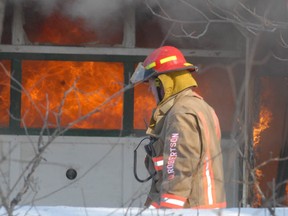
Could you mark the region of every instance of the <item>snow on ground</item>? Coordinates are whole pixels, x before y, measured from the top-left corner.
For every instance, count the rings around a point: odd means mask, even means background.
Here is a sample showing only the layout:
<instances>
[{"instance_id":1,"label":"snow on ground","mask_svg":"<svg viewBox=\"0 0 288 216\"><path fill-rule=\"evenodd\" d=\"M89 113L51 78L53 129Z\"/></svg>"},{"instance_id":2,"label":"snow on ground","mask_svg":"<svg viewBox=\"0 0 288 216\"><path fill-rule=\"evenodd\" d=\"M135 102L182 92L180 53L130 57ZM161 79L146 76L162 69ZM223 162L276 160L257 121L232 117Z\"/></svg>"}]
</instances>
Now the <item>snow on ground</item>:
<instances>
[{"instance_id":1,"label":"snow on ground","mask_svg":"<svg viewBox=\"0 0 288 216\"><path fill-rule=\"evenodd\" d=\"M271 215L268 209L260 208L262 209L250 208L231 208L212 210L192 210L188 209L178 210L160 210L154 209L152 210L148 209L144 210L139 208L89 208L79 207L57 206L25 206L16 208L14 215L21 216L137 216L135 215L144 216L207 216L246 216L267 216ZM275 208L275 216L288 216L288 208ZM6 216L5 211L2 206L0 210L0 216Z\"/></svg>"}]
</instances>

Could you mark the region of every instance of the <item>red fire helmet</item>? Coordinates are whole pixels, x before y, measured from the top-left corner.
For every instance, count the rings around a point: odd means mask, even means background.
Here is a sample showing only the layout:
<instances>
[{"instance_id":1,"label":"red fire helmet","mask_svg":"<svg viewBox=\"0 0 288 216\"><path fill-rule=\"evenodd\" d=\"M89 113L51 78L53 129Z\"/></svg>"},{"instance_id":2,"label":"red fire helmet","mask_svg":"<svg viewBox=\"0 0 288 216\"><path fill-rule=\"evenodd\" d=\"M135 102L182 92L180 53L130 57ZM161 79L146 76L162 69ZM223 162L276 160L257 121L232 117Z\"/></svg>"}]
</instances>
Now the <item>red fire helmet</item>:
<instances>
[{"instance_id":1,"label":"red fire helmet","mask_svg":"<svg viewBox=\"0 0 288 216\"><path fill-rule=\"evenodd\" d=\"M139 63L130 80L132 84L138 83L139 82L148 80L150 77L157 76L163 73L174 72L176 71L187 70L192 72L197 71L197 67L190 63L188 63L180 50L172 46L164 46L155 50L145 59L143 63Z\"/></svg>"}]
</instances>

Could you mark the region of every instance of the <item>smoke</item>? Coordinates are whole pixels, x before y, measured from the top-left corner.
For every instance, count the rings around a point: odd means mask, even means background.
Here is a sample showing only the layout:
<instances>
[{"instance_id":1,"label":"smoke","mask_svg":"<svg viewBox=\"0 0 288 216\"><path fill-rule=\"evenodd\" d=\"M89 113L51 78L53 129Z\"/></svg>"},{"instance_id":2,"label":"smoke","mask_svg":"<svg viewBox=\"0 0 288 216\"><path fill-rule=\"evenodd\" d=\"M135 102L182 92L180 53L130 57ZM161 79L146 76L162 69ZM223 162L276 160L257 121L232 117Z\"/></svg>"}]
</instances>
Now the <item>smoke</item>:
<instances>
[{"instance_id":1,"label":"smoke","mask_svg":"<svg viewBox=\"0 0 288 216\"><path fill-rule=\"evenodd\" d=\"M169 33L170 30L173 35L185 37L189 35L192 38L199 39L198 35L199 36L203 33L205 33L207 25L211 20L215 20L219 18L214 12L213 9L218 12L222 9L225 10L231 10L236 7L240 0L179 0L175 1L169 0L145 0L146 3L152 12L157 15L162 28L163 32ZM177 36L176 40L180 40ZM173 24L173 27L170 26Z\"/></svg>"},{"instance_id":2,"label":"smoke","mask_svg":"<svg viewBox=\"0 0 288 216\"><path fill-rule=\"evenodd\" d=\"M194 21L205 20L204 13L206 17L207 7L207 2L211 1L212 2L220 7L227 8L234 7L239 0L209 0L205 1L193 0L188 1L176 0L178 1L172 0L28 0L28 2L33 2L33 3L43 15L49 15L56 10L73 19L78 18L84 19L89 26L95 28L103 26L103 21L108 19L111 20L122 20L130 4L140 4L143 6L143 10L147 10L146 4L153 9L158 8L160 12L160 16L170 19L174 19L178 21ZM25 2L25 0L16 0L14 1Z\"/></svg>"},{"instance_id":3,"label":"smoke","mask_svg":"<svg viewBox=\"0 0 288 216\"><path fill-rule=\"evenodd\" d=\"M44 15L48 16L55 11L60 12L65 15L71 18L71 19L75 19L80 18L86 21L86 22L90 27L101 26L106 25L102 22L108 18L114 20L120 19L123 15L125 2L128 2L128 0L36 0L29 0L34 2L32 3L35 4L39 11Z\"/></svg>"},{"instance_id":4,"label":"smoke","mask_svg":"<svg viewBox=\"0 0 288 216\"><path fill-rule=\"evenodd\" d=\"M55 11L59 12L73 19L81 18L85 21L86 27L95 30L104 36L108 33L118 32L122 28L124 17L127 12L127 8L132 6L138 6L136 16L143 16L143 20L148 16L153 22L157 22L163 36L163 41L167 40L166 36L169 35L169 40L181 46L187 44L187 40L198 39L207 35L208 26L212 31L214 36L213 40L220 40L220 46L226 47L227 41L230 42L233 37L229 34L223 34L222 32L231 32L231 26L217 28L214 24L216 19L224 21L234 20L232 24L245 31L250 27L253 32L262 31L274 31L275 23L283 30L287 31L287 3L281 2L274 3L269 0L256 1L250 0L13 0L24 3L29 2L42 14L48 16ZM213 46L210 41L204 41L205 45L210 44ZM284 32L276 38L283 38ZM285 46L288 38L284 38ZM204 44L199 44L200 48ZM217 31L212 29L214 27Z\"/></svg>"},{"instance_id":5,"label":"smoke","mask_svg":"<svg viewBox=\"0 0 288 216\"><path fill-rule=\"evenodd\" d=\"M105 26L104 20L114 20L114 21L122 18L123 16L123 0L108 0L110 1L104 0L96 0L98 1L92 0L78 0L80 1L75 1L71 4L66 7L64 13L69 16L73 18L77 18L79 17L83 19L93 27L98 27Z\"/></svg>"},{"instance_id":6,"label":"smoke","mask_svg":"<svg viewBox=\"0 0 288 216\"><path fill-rule=\"evenodd\" d=\"M212 0L214 1L210 1L222 8L230 10L234 8L236 7L234 6L237 6L240 1L241 3L241 0Z\"/></svg>"},{"instance_id":7,"label":"smoke","mask_svg":"<svg viewBox=\"0 0 288 216\"><path fill-rule=\"evenodd\" d=\"M99 1L91 0L82 0L80 1L74 1L72 5L67 6L65 13L73 17L80 17L91 20L93 23L93 21L97 22L97 19L100 18L119 16L119 11L120 13L123 4L121 0L109 0L109 3L107 3L107 0L97 0Z\"/></svg>"},{"instance_id":8,"label":"smoke","mask_svg":"<svg viewBox=\"0 0 288 216\"><path fill-rule=\"evenodd\" d=\"M58 0L51 0L47 1L43 0L38 0L37 3L39 6L41 10L45 15L49 15L51 13L56 9L58 4L57 5Z\"/></svg>"}]
</instances>

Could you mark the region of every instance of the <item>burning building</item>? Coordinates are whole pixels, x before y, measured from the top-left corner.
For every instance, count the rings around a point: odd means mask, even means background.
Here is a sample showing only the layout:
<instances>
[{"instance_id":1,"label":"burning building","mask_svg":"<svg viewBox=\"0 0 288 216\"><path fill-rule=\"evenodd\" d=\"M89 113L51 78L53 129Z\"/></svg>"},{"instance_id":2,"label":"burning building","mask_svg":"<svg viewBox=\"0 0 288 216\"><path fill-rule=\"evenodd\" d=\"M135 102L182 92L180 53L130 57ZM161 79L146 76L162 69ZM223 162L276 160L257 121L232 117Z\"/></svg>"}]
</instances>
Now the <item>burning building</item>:
<instances>
[{"instance_id":1,"label":"burning building","mask_svg":"<svg viewBox=\"0 0 288 216\"><path fill-rule=\"evenodd\" d=\"M226 187L229 206L247 205L260 206L271 204L280 205L287 205L287 176L285 171L287 152L287 128L288 86L287 61L284 57L287 52L287 29L284 2L271 6L269 16L263 16L268 20L257 20L255 15L248 8L259 7L254 3L241 8L237 1L204 4L202 1L191 3L180 1L178 5L162 2L157 4L153 1L111 1L109 5L104 1L80 1L74 0L56 1L17 1L1 0L0 5L0 34L1 38L0 51L0 131L1 155L5 155L5 170L1 184L11 194L15 194L19 186L17 180L34 154L35 146L48 142L51 137L56 138L43 156L44 160L32 179L33 187L22 202L26 204L33 198L34 203L44 205L131 206L141 206L143 199L141 187L134 181L132 171L133 146L144 133L155 103L145 84L141 84L133 89L125 89L136 64L144 59L153 49L162 45L174 45L181 49L188 60L200 68L200 72L194 75L200 85L197 90L215 110L219 117L222 133ZM229 11L238 7L239 17L246 17L250 21L233 20ZM62 131L56 137L52 136L57 129ZM260 6L259 13L268 9Z\"/></svg>"}]
</instances>

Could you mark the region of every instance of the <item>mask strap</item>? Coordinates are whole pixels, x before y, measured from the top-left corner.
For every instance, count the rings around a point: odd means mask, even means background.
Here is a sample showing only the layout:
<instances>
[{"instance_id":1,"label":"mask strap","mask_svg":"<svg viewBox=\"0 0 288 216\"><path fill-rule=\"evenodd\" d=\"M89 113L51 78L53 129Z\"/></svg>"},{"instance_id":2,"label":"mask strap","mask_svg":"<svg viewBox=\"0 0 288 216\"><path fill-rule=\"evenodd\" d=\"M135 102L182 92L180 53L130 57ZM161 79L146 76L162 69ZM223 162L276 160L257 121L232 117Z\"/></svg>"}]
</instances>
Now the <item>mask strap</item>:
<instances>
[{"instance_id":1,"label":"mask strap","mask_svg":"<svg viewBox=\"0 0 288 216\"><path fill-rule=\"evenodd\" d=\"M163 86L160 79L158 77L154 79L156 80L154 81L156 88L159 101L160 102L163 100L164 96L164 91Z\"/></svg>"}]
</instances>

